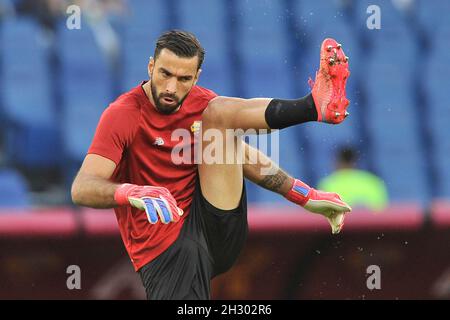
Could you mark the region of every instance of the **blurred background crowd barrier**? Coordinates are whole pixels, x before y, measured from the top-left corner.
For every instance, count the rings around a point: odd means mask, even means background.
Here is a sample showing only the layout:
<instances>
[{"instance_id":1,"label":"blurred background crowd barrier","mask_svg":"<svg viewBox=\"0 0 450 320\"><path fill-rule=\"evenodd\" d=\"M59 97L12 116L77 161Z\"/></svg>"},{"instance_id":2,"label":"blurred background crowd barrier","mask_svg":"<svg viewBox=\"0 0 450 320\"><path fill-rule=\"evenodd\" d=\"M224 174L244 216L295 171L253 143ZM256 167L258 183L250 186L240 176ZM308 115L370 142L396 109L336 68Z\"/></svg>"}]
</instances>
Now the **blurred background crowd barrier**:
<instances>
[{"instance_id":1,"label":"blurred background crowd barrier","mask_svg":"<svg viewBox=\"0 0 450 320\"><path fill-rule=\"evenodd\" d=\"M212 283L212 298L217 299L439 299L450 299L450 263L449 246L450 232L449 205L441 204L434 207L429 221L424 221L424 216L419 207L408 205L395 205L378 215L361 209L351 213L341 234L332 237L328 223L319 215L309 215L295 207L280 209L263 206L252 206L249 211L250 232L248 242L234 267L228 272L215 278ZM145 293L138 274L133 269L122 243L113 212L109 210L84 209L77 213L62 209L43 210L37 214L25 213L21 215L5 214L0 217L0 299L145 299ZM69 290L67 284L73 273L71 266L80 267L80 289ZM379 268L379 287L374 289L373 271L369 268Z\"/></svg>"},{"instance_id":2,"label":"blurred background crowd barrier","mask_svg":"<svg viewBox=\"0 0 450 320\"><path fill-rule=\"evenodd\" d=\"M376 214L357 210L349 216L343 237L329 239L325 222L284 232L276 226L252 237L237 269L245 268L245 262L260 257L268 269L252 271L254 275L270 273L276 285L285 285L284 289L267 289L251 286L234 290L234 297L318 298L325 297L369 298L370 293L351 289L352 272L339 259L339 251L329 247L326 255L313 256L317 246L328 247L342 240L342 256L360 246L365 251L353 252L355 259L390 261L398 268L392 281L403 275L406 280L395 283L404 291L379 291L389 298L425 297L430 298L449 297L429 284L450 269L449 203L450 199L450 0L94 0L0 0L0 244L0 298L21 297L18 290L38 299L40 290L52 297L70 297L73 292L59 292L51 282L66 276L64 267L41 278L41 268L64 264L79 253L81 262L89 264L92 279L105 272L105 261L125 256L114 224L107 236L91 236L83 222L83 210L71 206L70 184L85 155L101 113L117 96L147 79L147 64L157 38L162 31L176 27L196 34L207 52L199 85L214 89L219 95L293 98L303 96L309 91L307 81L318 69L320 44L325 37L334 37L341 43L350 59L351 74L347 89L350 117L339 126L310 123L280 132L280 165L293 175L314 186L335 171L335 156L343 145L355 151L355 167L379 176L386 189L389 205ZM282 197L247 183L248 195L256 225L265 215L276 216L293 210ZM273 252L267 256L257 249L264 244L269 248L285 248L297 253L295 265ZM68 20L75 11L67 10L72 5L79 6L81 15L80 28L70 29ZM218 287L223 286L239 285L234 270L228 284L216 280L218 297L233 297ZM380 28L368 28L376 5L381 15ZM318 268L304 280L290 277L290 272L313 272L301 268ZM417 282L423 275L420 291L408 290L406 278ZM108 225L114 217L110 212L95 219ZM342 280L339 290L333 276L340 276ZM47 278L48 289L40 289ZM373 247L371 259L366 246ZM382 233L391 235L377 240ZM73 224L71 232L65 223Z\"/></svg>"}]
</instances>

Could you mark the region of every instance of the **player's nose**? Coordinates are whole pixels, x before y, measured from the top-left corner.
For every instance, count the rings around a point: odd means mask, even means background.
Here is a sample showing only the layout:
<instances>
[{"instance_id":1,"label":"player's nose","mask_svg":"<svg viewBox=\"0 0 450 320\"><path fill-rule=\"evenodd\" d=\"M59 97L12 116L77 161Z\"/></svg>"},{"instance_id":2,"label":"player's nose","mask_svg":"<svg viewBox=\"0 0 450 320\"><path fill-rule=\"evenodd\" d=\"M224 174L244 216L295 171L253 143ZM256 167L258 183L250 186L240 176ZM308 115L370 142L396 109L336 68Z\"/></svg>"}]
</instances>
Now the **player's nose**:
<instances>
[{"instance_id":1,"label":"player's nose","mask_svg":"<svg viewBox=\"0 0 450 320\"><path fill-rule=\"evenodd\" d=\"M174 78L171 79L170 78L166 85L165 92L170 94L174 94L176 93L177 85L177 80Z\"/></svg>"}]
</instances>

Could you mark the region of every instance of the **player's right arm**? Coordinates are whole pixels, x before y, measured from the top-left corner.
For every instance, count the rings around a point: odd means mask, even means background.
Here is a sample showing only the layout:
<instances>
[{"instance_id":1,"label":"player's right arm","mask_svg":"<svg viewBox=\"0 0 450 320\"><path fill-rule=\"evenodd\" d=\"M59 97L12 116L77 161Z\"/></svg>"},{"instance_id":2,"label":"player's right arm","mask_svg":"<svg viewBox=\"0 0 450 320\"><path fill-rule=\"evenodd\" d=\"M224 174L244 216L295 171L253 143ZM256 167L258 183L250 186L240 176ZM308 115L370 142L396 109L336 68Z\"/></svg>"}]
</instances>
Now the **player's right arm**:
<instances>
[{"instance_id":1,"label":"player's right arm","mask_svg":"<svg viewBox=\"0 0 450 320\"><path fill-rule=\"evenodd\" d=\"M114 183L109 180L113 173L117 165L110 159L94 154L88 154L84 160L82 166L73 182L71 192L72 200L76 205L97 208L111 208L119 205L115 200L114 196L119 184Z\"/></svg>"},{"instance_id":2,"label":"player's right arm","mask_svg":"<svg viewBox=\"0 0 450 320\"><path fill-rule=\"evenodd\" d=\"M149 222L155 223L159 220L164 223L179 221L179 217L183 214L183 210L177 207L176 201L167 189L163 187L145 186L140 186L132 184L118 184L114 183L109 180L113 173L116 167L115 163L107 158L94 154L88 154L85 159L80 170L75 179L72 185L71 193L73 202L78 205L96 208L110 208L118 206L125 206L130 205L146 212Z\"/></svg>"},{"instance_id":3,"label":"player's right arm","mask_svg":"<svg viewBox=\"0 0 450 320\"><path fill-rule=\"evenodd\" d=\"M129 183L118 184L111 181L112 177L117 165L121 160L123 151L127 149L133 140L135 132L139 125L140 110L132 107L136 102L130 99L123 104L114 104L105 110L100 120L91 146L73 183L71 191L72 199L75 204L95 208L110 208L118 206L131 206L146 212L149 222L153 224L159 221L166 223L178 221L183 212L177 205L176 201L168 189L160 186L137 185Z\"/></svg>"}]
</instances>

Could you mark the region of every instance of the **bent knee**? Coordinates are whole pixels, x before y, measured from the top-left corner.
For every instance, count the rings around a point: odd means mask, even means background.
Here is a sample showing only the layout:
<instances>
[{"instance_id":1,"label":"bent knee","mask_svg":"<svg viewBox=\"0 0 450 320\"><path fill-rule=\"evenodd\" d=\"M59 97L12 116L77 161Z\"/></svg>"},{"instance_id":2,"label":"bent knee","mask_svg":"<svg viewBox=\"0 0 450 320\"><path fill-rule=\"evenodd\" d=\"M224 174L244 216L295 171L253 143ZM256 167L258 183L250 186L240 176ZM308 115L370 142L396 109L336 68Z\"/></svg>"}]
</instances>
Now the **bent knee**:
<instances>
[{"instance_id":1,"label":"bent knee","mask_svg":"<svg viewBox=\"0 0 450 320\"><path fill-rule=\"evenodd\" d=\"M219 96L211 100L210 100L206 108L202 114L202 120L203 126L209 126L220 127L225 126L226 122L224 118L224 106L226 103L226 98Z\"/></svg>"},{"instance_id":2,"label":"bent knee","mask_svg":"<svg viewBox=\"0 0 450 320\"><path fill-rule=\"evenodd\" d=\"M202 121L204 126L219 128L232 128L235 120L236 114L236 109L232 106L236 106L242 99L233 98L221 96L219 96L209 101L208 105L203 112L202 117Z\"/></svg>"}]
</instances>

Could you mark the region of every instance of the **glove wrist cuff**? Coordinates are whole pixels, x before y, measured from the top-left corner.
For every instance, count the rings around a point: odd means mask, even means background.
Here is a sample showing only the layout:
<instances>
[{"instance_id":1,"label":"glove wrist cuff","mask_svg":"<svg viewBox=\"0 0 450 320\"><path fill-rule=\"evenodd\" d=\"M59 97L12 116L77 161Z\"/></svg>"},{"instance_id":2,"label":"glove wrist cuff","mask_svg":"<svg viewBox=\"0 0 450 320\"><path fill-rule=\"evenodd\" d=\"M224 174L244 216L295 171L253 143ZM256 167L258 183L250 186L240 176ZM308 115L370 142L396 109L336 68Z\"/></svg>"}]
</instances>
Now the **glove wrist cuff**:
<instances>
[{"instance_id":1,"label":"glove wrist cuff","mask_svg":"<svg viewBox=\"0 0 450 320\"><path fill-rule=\"evenodd\" d=\"M285 196L285 198L292 202L293 202L302 206L305 206L309 199L310 199L310 195L312 188L298 179L295 179L292 187Z\"/></svg>"},{"instance_id":2,"label":"glove wrist cuff","mask_svg":"<svg viewBox=\"0 0 450 320\"><path fill-rule=\"evenodd\" d=\"M128 205L129 205L129 201L128 197L129 191L135 187L137 185L125 183L125 184L118 185L120 186L116 189L114 196L114 199L117 204L121 206Z\"/></svg>"}]
</instances>

